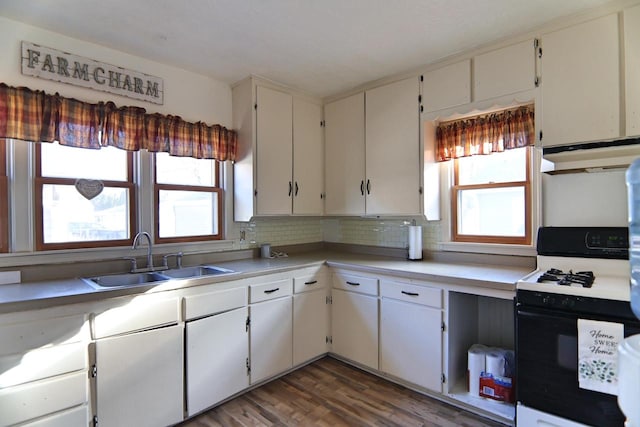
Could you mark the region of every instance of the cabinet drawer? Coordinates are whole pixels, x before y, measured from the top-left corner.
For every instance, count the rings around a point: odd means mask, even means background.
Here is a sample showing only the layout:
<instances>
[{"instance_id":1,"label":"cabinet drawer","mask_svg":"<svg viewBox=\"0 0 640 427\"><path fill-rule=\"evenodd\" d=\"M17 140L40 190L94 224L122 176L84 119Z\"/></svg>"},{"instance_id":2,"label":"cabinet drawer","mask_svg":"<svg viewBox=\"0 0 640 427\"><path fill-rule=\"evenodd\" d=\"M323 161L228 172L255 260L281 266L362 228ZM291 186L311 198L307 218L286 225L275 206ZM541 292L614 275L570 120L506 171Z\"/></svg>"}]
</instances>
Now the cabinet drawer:
<instances>
[{"instance_id":1,"label":"cabinet drawer","mask_svg":"<svg viewBox=\"0 0 640 427\"><path fill-rule=\"evenodd\" d=\"M273 299L293 294L292 293L293 289L292 279L285 279L256 285L250 285L250 303L254 303Z\"/></svg>"},{"instance_id":2,"label":"cabinet drawer","mask_svg":"<svg viewBox=\"0 0 640 427\"><path fill-rule=\"evenodd\" d=\"M316 290L318 289L325 288L326 284L326 275L323 273L318 273L310 275L297 277L294 278L294 293L298 293Z\"/></svg>"},{"instance_id":3,"label":"cabinet drawer","mask_svg":"<svg viewBox=\"0 0 640 427\"><path fill-rule=\"evenodd\" d=\"M420 304L437 308L442 308L442 290L440 289L394 281L381 281L380 291L382 297L395 299Z\"/></svg>"},{"instance_id":4,"label":"cabinet drawer","mask_svg":"<svg viewBox=\"0 0 640 427\"><path fill-rule=\"evenodd\" d=\"M33 350L28 352L11 355L0 356L0 389L71 372L87 369L87 342L71 343Z\"/></svg>"},{"instance_id":5,"label":"cabinet drawer","mask_svg":"<svg viewBox=\"0 0 640 427\"><path fill-rule=\"evenodd\" d=\"M89 339L88 328L88 324L85 323L86 319L85 315L78 315L11 324L0 327L0 356L21 353L53 344L69 343L78 342Z\"/></svg>"},{"instance_id":6,"label":"cabinet drawer","mask_svg":"<svg viewBox=\"0 0 640 427\"><path fill-rule=\"evenodd\" d=\"M93 317L93 332L96 339L153 328L166 325L177 323L178 319L178 298L158 298L154 296L141 296L125 302L120 306L112 308Z\"/></svg>"},{"instance_id":7,"label":"cabinet drawer","mask_svg":"<svg viewBox=\"0 0 640 427\"><path fill-rule=\"evenodd\" d=\"M81 426L85 426L89 425L88 405L82 405L65 411L59 412L32 422L29 422L20 426L22 427L58 427Z\"/></svg>"},{"instance_id":8,"label":"cabinet drawer","mask_svg":"<svg viewBox=\"0 0 640 427\"><path fill-rule=\"evenodd\" d=\"M87 402L87 372L82 372L71 374L0 390L0 410L3 425L11 425L80 405Z\"/></svg>"},{"instance_id":9,"label":"cabinet drawer","mask_svg":"<svg viewBox=\"0 0 640 427\"><path fill-rule=\"evenodd\" d=\"M378 279L360 276L339 272L335 272L333 275L333 287L337 289L341 289L349 291L371 295L378 295Z\"/></svg>"},{"instance_id":10,"label":"cabinet drawer","mask_svg":"<svg viewBox=\"0 0 640 427\"><path fill-rule=\"evenodd\" d=\"M192 295L184 298L185 320L188 320L235 309L246 305L248 300L246 287L241 287L232 289L210 292L197 295Z\"/></svg>"}]
</instances>

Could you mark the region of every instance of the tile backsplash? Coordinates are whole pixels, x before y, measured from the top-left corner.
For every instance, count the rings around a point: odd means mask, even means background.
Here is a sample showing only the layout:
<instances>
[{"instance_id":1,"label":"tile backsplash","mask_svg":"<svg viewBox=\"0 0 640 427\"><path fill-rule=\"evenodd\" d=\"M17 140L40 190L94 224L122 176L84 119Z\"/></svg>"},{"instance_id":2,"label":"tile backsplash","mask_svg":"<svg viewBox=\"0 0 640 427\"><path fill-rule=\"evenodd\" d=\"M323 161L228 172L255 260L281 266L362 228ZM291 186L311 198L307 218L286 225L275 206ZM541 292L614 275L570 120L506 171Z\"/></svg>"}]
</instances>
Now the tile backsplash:
<instances>
[{"instance_id":1,"label":"tile backsplash","mask_svg":"<svg viewBox=\"0 0 640 427\"><path fill-rule=\"evenodd\" d=\"M328 242L399 248L406 248L408 243L408 230L407 226L411 223L410 219L350 218L319 218L307 217L281 218L254 218L251 222L243 223L235 223L229 228L228 237L239 243L237 248L247 248L256 247L263 243L270 243L275 246L320 242L324 241ZM424 220L416 220L417 225L423 226L423 249L430 250L435 250L440 234L440 222L428 222Z\"/></svg>"}]
</instances>

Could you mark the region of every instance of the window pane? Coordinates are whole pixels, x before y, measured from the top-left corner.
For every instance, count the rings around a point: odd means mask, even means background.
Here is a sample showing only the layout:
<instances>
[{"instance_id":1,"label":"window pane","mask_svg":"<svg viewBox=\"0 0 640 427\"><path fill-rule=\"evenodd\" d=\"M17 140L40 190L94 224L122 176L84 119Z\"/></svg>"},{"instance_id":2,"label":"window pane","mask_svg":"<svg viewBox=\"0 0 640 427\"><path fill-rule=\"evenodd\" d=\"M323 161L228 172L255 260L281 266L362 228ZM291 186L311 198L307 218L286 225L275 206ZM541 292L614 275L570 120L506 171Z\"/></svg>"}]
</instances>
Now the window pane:
<instances>
[{"instance_id":1,"label":"window pane","mask_svg":"<svg viewBox=\"0 0 640 427\"><path fill-rule=\"evenodd\" d=\"M526 180L526 161L527 147L513 149L498 153L493 153L489 155L480 155L462 158L458 159L458 185L468 185L490 183L519 182Z\"/></svg>"},{"instance_id":2,"label":"window pane","mask_svg":"<svg viewBox=\"0 0 640 427\"><path fill-rule=\"evenodd\" d=\"M120 188L104 188L101 194L89 201L78 193L74 185L60 185L44 184L42 190L44 243L55 243L129 239L129 198L128 189Z\"/></svg>"},{"instance_id":3,"label":"window pane","mask_svg":"<svg viewBox=\"0 0 640 427\"><path fill-rule=\"evenodd\" d=\"M127 152L113 147L104 147L98 150L62 146L57 143L41 143L41 177L75 178L94 179L118 181L127 181L128 177Z\"/></svg>"},{"instance_id":4,"label":"window pane","mask_svg":"<svg viewBox=\"0 0 640 427\"><path fill-rule=\"evenodd\" d=\"M506 188L499 188L468 190L459 190L458 209L458 233L462 235L477 235L498 236L521 237L525 235L525 192L524 187L508 187Z\"/></svg>"},{"instance_id":5,"label":"window pane","mask_svg":"<svg viewBox=\"0 0 640 427\"><path fill-rule=\"evenodd\" d=\"M217 217L218 213L218 200L217 193L190 191L159 190L159 234L161 238L208 235L213 235L218 233Z\"/></svg>"},{"instance_id":6,"label":"window pane","mask_svg":"<svg viewBox=\"0 0 640 427\"><path fill-rule=\"evenodd\" d=\"M156 169L156 182L162 184L188 185L199 186L208 186L212 187L216 185L214 164L215 160L205 159L197 159L189 157L175 157L171 156L167 153L155 153Z\"/></svg>"}]
</instances>

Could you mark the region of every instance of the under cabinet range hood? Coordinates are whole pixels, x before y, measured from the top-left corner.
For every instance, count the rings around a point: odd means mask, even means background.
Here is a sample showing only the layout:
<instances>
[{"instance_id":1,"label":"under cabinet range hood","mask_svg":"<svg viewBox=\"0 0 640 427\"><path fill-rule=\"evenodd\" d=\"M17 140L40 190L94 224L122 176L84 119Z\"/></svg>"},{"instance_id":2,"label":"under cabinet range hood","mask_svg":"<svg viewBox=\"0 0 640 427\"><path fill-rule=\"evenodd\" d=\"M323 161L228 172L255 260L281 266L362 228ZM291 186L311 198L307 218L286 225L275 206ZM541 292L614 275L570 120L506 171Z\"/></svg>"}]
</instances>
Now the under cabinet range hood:
<instances>
[{"instance_id":1,"label":"under cabinet range hood","mask_svg":"<svg viewBox=\"0 0 640 427\"><path fill-rule=\"evenodd\" d=\"M543 147L541 171L550 174L588 172L599 172L620 169L626 169L634 159L640 157L640 136L635 138L619 139L607 141L592 142L558 146Z\"/></svg>"}]
</instances>

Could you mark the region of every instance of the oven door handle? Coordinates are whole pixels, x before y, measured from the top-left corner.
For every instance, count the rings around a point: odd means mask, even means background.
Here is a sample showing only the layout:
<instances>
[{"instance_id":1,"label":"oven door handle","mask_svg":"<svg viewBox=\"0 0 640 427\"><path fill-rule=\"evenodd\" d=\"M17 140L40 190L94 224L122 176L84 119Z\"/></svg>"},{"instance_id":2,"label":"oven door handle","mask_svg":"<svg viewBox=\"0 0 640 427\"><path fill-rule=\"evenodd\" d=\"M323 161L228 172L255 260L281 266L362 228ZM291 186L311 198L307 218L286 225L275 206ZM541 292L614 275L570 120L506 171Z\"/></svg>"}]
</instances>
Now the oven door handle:
<instances>
[{"instance_id":1,"label":"oven door handle","mask_svg":"<svg viewBox=\"0 0 640 427\"><path fill-rule=\"evenodd\" d=\"M522 303L516 303L516 317L534 317L550 319L551 318L566 321L577 321L578 318L619 323L631 326L635 328L640 328L640 321L628 319L612 315L605 315L598 313L564 311L560 308L555 308L553 309L527 305L523 305Z\"/></svg>"},{"instance_id":2,"label":"oven door handle","mask_svg":"<svg viewBox=\"0 0 640 427\"><path fill-rule=\"evenodd\" d=\"M518 316L522 315L534 317L541 317L539 316L567 319L576 319L580 317L579 313L571 312L564 312L557 309L551 309L539 307L529 306L524 306L520 303L516 303L516 312ZM588 317L589 315L585 313L582 313L582 317Z\"/></svg>"}]
</instances>

